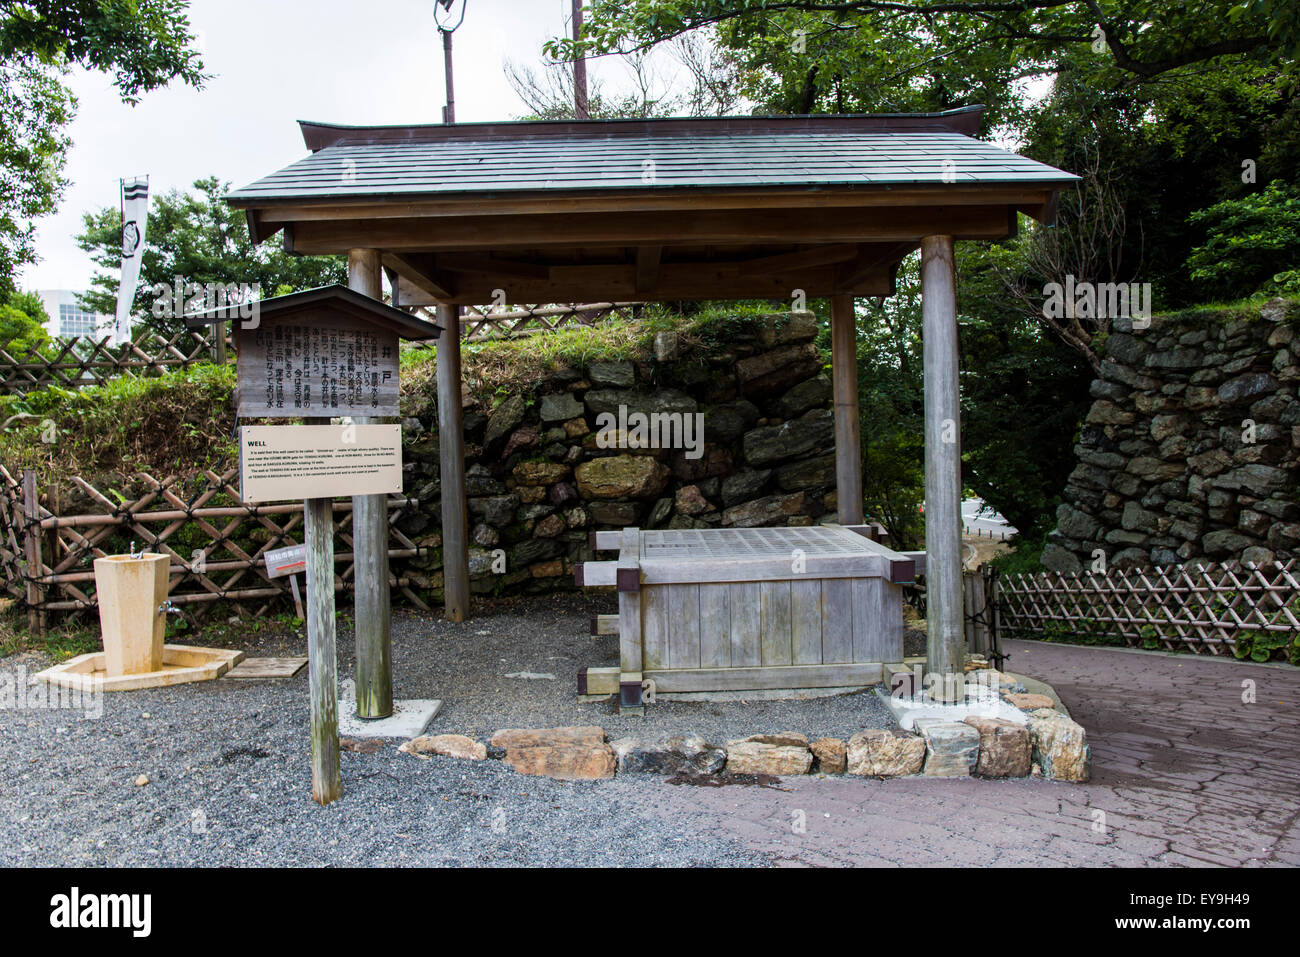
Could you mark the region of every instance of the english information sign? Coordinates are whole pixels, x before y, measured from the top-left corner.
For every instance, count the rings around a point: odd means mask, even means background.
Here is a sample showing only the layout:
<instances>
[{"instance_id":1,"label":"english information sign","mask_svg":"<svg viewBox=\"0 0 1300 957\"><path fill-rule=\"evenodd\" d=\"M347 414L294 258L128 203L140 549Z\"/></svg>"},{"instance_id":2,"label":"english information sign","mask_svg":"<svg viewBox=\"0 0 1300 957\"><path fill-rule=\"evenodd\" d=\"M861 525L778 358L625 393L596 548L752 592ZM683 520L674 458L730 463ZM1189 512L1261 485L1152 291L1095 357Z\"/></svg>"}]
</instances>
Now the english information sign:
<instances>
[{"instance_id":1,"label":"english information sign","mask_svg":"<svg viewBox=\"0 0 1300 957\"><path fill-rule=\"evenodd\" d=\"M240 431L240 477L241 499L246 502L270 502L392 493L402 492L401 426L397 425L338 425L241 426Z\"/></svg>"}]
</instances>

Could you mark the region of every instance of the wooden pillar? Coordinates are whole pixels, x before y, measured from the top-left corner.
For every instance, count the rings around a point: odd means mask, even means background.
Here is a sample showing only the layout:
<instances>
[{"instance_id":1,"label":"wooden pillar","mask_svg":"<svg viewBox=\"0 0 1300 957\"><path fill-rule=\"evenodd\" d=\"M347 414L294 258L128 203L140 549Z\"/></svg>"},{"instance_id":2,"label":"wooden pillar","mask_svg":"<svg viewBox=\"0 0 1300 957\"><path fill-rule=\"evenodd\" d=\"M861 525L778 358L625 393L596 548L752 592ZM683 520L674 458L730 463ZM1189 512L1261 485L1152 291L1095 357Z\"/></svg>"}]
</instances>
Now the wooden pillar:
<instances>
[{"instance_id":1,"label":"wooden pillar","mask_svg":"<svg viewBox=\"0 0 1300 957\"><path fill-rule=\"evenodd\" d=\"M929 236L921 241L922 320L924 380L925 514L927 633L927 681L931 693L944 701L962 696L961 677L964 673L963 634L960 449L960 427L955 273L952 236Z\"/></svg>"},{"instance_id":2,"label":"wooden pillar","mask_svg":"<svg viewBox=\"0 0 1300 957\"><path fill-rule=\"evenodd\" d=\"M314 800L323 805L339 798L342 794L339 746L335 630L333 523L332 500L325 498L305 501L304 518L306 543L307 617L309 661L312 794Z\"/></svg>"},{"instance_id":3,"label":"wooden pillar","mask_svg":"<svg viewBox=\"0 0 1300 957\"><path fill-rule=\"evenodd\" d=\"M832 377L833 381L836 466L837 507L839 524L854 525L863 523L863 508L860 429L856 348L856 321L853 296L848 295L831 296Z\"/></svg>"},{"instance_id":4,"label":"wooden pillar","mask_svg":"<svg viewBox=\"0 0 1300 957\"><path fill-rule=\"evenodd\" d=\"M364 720L390 717L393 710L390 626L391 612L388 553L388 519L387 494L353 496L354 596L354 625L356 640L356 715ZM352 249L348 257L349 288L372 298L381 299L380 252L375 249ZM378 422L375 417L359 416L353 418L358 425Z\"/></svg>"},{"instance_id":5,"label":"wooden pillar","mask_svg":"<svg viewBox=\"0 0 1300 957\"><path fill-rule=\"evenodd\" d=\"M455 306L437 305L436 322L441 328L436 347L437 393L439 440L445 618L451 621L463 621L469 613L469 585L461 378L459 309Z\"/></svg>"}]
</instances>

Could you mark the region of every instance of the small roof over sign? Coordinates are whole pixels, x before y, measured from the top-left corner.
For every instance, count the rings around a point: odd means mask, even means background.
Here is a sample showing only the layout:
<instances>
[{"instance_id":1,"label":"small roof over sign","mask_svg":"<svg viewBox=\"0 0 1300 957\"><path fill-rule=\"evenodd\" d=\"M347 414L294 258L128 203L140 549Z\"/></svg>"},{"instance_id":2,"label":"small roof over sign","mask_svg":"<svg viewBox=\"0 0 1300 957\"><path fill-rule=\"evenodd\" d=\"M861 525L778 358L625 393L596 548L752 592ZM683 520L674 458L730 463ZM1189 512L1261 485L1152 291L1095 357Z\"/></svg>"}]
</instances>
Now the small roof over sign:
<instances>
[{"instance_id":1,"label":"small roof over sign","mask_svg":"<svg viewBox=\"0 0 1300 957\"><path fill-rule=\"evenodd\" d=\"M282 317L325 312L345 315L394 333L406 340L435 340L442 330L440 326L416 317L340 284L334 284L298 292L254 301L253 305L260 318ZM195 329L223 321L241 321L240 304L232 303L198 313L187 314L183 318L187 327Z\"/></svg>"}]
</instances>

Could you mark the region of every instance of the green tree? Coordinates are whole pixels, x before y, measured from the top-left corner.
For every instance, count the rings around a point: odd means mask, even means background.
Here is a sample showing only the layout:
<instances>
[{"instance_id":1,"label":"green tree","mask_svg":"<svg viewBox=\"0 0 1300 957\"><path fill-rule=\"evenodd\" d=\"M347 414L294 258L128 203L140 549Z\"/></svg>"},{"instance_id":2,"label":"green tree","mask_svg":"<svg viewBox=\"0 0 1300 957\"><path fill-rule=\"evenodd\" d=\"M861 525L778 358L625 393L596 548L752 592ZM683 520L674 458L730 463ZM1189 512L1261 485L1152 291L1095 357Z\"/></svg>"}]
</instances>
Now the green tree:
<instances>
[{"instance_id":1,"label":"green tree","mask_svg":"<svg viewBox=\"0 0 1300 957\"><path fill-rule=\"evenodd\" d=\"M0 304L0 348L16 359L35 354L52 341L45 328L49 319L42 302L36 294L15 292L8 295Z\"/></svg>"},{"instance_id":2,"label":"green tree","mask_svg":"<svg viewBox=\"0 0 1300 957\"><path fill-rule=\"evenodd\" d=\"M184 327L178 315L155 316L154 304L162 297L169 305L171 293L178 283L258 285L262 296L346 282L346 262L340 257L292 256L275 243L252 244L244 215L223 202L231 184L211 177L196 181L192 192L172 190L152 200L133 313L143 325L169 335ZM120 212L115 208L104 208L83 215L83 231L76 237L79 244L105 272L96 272L90 290L81 297L84 304L98 313L114 313L118 286Z\"/></svg>"},{"instance_id":3,"label":"green tree","mask_svg":"<svg viewBox=\"0 0 1300 957\"><path fill-rule=\"evenodd\" d=\"M1263 191L1235 200L1226 200L1191 214L1188 222L1206 229L1206 240L1189 254L1187 265L1192 279L1202 284L1203 298L1234 298L1244 290L1266 290L1276 276L1300 268L1300 188L1288 187L1280 181L1274 181Z\"/></svg>"},{"instance_id":4,"label":"green tree","mask_svg":"<svg viewBox=\"0 0 1300 957\"><path fill-rule=\"evenodd\" d=\"M200 88L205 78L185 13L189 4L183 0L0 0L0 294L12 291L15 271L34 260L34 220L55 210L67 184L61 172L71 142L64 130L75 114L76 102L63 79L73 65L109 74L124 101L134 103L145 93L178 80Z\"/></svg>"}]
</instances>

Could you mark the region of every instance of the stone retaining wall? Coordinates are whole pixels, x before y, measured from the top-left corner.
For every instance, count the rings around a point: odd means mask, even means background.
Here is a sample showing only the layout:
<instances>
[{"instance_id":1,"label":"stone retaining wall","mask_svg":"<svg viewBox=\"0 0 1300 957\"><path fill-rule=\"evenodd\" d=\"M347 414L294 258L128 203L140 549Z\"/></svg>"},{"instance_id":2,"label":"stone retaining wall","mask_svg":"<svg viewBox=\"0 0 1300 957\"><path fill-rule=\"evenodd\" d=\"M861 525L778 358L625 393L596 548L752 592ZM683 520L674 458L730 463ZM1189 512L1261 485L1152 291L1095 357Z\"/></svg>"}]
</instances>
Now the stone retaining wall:
<instances>
[{"instance_id":1,"label":"stone retaining wall","mask_svg":"<svg viewBox=\"0 0 1300 957\"><path fill-rule=\"evenodd\" d=\"M651 528L748 527L768 525L808 525L835 519L833 414L828 359L813 343L819 329L812 314L784 314L731 319L721 345L687 344L670 331L656 336L655 355L638 361L594 362L559 369L526 390L504 396L489 413L468 409L465 415L471 587L476 594L531 593L573 587L573 564L594 558L588 546L589 531L636 526ZM430 554L405 567L416 586L441 602L440 498L436 408L407 409L404 431L407 491L420 499L419 513L405 517L399 526ZM601 448L596 438L601 413L619 414L703 413L703 447L698 458L681 448Z\"/></svg>"},{"instance_id":2,"label":"stone retaining wall","mask_svg":"<svg viewBox=\"0 0 1300 957\"><path fill-rule=\"evenodd\" d=\"M1069 572L1089 567L1100 548L1111 567L1178 564L1201 558L1263 562L1295 558L1300 541L1300 405L1300 342L1297 304L1275 299L1258 310L1204 310L1153 319L1148 329L1136 330L1120 322L1106 342L1100 377L1091 384L1092 403L1075 450L1079 462L1069 479L1042 562L1049 570Z\"/></svg>"}]
</instances>

